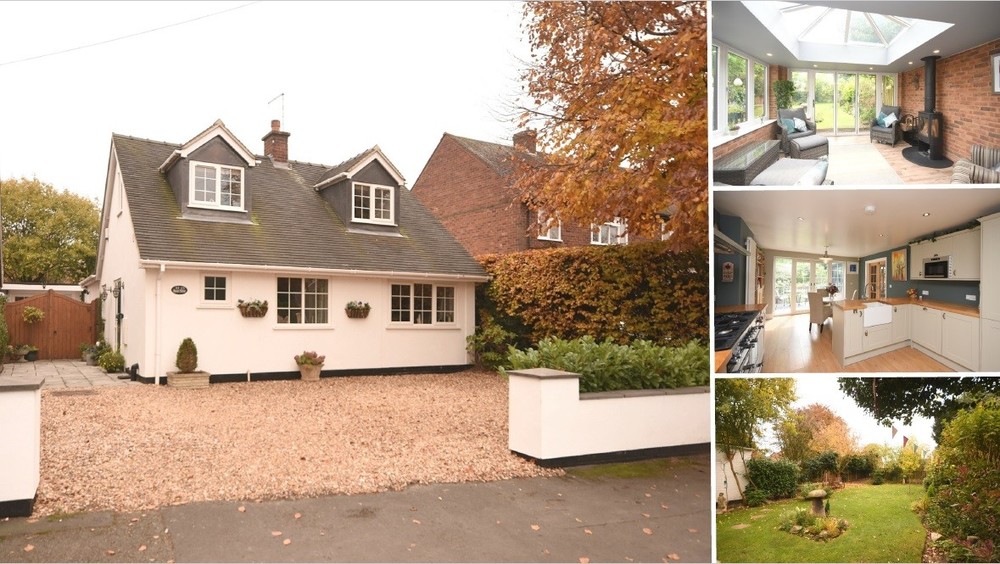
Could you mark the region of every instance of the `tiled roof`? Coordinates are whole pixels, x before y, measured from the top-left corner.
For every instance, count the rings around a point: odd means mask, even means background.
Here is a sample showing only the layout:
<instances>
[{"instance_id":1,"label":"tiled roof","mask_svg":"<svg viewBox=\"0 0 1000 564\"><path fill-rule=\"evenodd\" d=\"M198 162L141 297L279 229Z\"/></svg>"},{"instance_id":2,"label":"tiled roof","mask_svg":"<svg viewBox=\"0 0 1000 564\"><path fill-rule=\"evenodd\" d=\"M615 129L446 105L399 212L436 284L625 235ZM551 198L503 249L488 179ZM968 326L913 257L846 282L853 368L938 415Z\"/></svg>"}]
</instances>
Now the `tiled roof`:
<instances>
[{"instance_id":1,"label":"tiled roof","mask_svg":"<svg viewBox=\"0 0 1000 564\"><path fill-rule=\"evenodd\" d=\"M205 221L181 218L181 210L165 176L156 169L179 145L136 138L115 134L113 140L132 216L140 256L142 260L253 265L258 266L389 272L405 272L486 277L485 271L406 188L400 189L399 230L403 237L379 235L350 231L334 210L312 187L330 170L329 166L290 161L287 169L275 168L267 157L258 157L260 164L246 169L246 184L250 187L252 224Z\"/></svg>"},{"instance_id":2,"label":"tiled roof","mask_svg":"<svg viewBox=\"0 0 1000 564\"><path fill-rule=\"evenodd\" d=\"M450 136L461 145L480 159L498 174L501 176L505 176L513 170L512 156L514 151L513 146L494 143L461 137L446 133L445 135Z\"/></svg>"}]
</instances>

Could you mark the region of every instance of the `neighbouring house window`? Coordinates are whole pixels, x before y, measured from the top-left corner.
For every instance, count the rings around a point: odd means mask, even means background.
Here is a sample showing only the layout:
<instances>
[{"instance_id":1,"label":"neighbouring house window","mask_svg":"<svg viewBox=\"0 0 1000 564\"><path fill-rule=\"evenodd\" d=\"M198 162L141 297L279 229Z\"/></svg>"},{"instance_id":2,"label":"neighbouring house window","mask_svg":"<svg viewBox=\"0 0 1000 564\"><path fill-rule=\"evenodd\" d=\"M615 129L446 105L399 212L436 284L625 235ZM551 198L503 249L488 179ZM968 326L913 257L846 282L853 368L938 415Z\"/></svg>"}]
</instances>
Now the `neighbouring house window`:
<instances>
[{"instance_id":1,"label":"neighbouring house window","mask_svg":"<svg viewBox=\"0 0 1000 564\"><path fill-rule=\"evenodd\" d=\"M438 286L431 284L391 284L391 321L397 323L411 323L419 325L428 325L436 323L455 323L455 288L450 286Z\"/></svg>"},{"instance_id":2,"label":"neighbouring house window","mask_svg":"<svg viewBox=\"0 0 1000 564\"><path fill-rule=\"evenodd\" d=\"M561 241L561 220L557 218L548 216L550 215L539 209L538 214L539 235L538 239L542 240Z\"/></svg>"},{"instance_id":3,"label":"neighbouring house window","mask_svg":"<svg viewBox=\"0 0 1000 564\"><path fill-rule=\"evenodd\" d=\"M323 324L328 323L328 279L279 277L277 281L277 317L279 323L296 324Z\"/></svg>"},{"instance_id":4,"label":"neighbouring house window","mask_svg":"<svg viewBox=\"0 0 1000 564\"><path fill-rule=\"evenodd\" d=\"M209 163L191 162L190 205L197 207L206 207L237 210L243 210L243 169Z\"/></svg>"},{"instance_id":5,"label":"neighbouring house window","mask_svg":"<svg viewBox=\"0 0 1000 564\"><path fill-rule=\"evenodd\" d=\"M394 195L392 187L369 184L353 183L353 219L356 221L385 224L394 224L394 218L393 209Z\"/></svg>"},{"instance_id":6,"label":"neighbouring house window","mask_svg":"<svg viewBox=\"0 0 1000 564\"><path fill-rule=\"evenodd\" d=\"M227 300L227 278L224 276L209 275L204 277L204 294L203 292L204 301L213 302L223 302Z\"/></svg>"},{"instance_id":7,"label":"neighbouring house window","mask_svg":"<svg viewBox=\"0 0 1000 564\"><path fill-rule=\"evenodd\" d=\"M601 225L592 225L591 230L591 243L595 245L606 245L627 244L626 228L624 222L617 218L612 222L608 222Z\"/></svg>"}]
</instances>

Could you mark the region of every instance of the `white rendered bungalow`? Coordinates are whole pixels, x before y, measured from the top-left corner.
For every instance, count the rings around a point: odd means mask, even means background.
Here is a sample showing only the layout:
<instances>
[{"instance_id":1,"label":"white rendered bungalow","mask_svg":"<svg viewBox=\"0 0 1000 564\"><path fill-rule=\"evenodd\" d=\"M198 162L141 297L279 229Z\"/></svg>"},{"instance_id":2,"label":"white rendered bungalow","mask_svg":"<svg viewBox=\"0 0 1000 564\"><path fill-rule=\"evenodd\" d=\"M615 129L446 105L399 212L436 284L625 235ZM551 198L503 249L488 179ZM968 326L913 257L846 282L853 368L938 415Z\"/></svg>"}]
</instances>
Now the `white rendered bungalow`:
<instances>
[{"instance_id":1,"label":"white rendered bungalow","mask_svg":"<svg viewBox=\"0 0 1000 564\"><path fill-rule=\"evenodd\" d=\"M377 146L333 167L288 160L288 136L276 119L263 139L266 156L256 156L219 121L182 145L113 134L108 169L96 279L104 299L105 337L112 346L119 346L129 368L136 364L140 380L160 382L173 369L178 345L190 336L198 347L199 369L212 373L212 382L298 377L293 356L309 349L327 356L322 375L461 369L471 364L465 340L474 330L476 283L488 280L484 270L406 188L404 179ZM266 300L269 306L264 317L243 317L239 301ZM349 318L344 307L351 301L367 302L372 308L366 318Z\"/></svg>"}]
</instances>

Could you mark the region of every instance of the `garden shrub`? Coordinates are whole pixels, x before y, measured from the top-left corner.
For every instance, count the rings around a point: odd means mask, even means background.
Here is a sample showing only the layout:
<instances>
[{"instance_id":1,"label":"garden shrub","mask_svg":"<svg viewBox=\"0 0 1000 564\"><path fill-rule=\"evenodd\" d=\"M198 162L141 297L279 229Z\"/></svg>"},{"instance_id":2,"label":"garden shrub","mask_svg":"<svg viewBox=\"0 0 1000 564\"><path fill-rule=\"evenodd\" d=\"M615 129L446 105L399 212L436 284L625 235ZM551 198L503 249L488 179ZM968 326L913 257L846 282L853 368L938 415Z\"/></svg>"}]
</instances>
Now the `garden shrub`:
<instances>
[{"instance_id":1,"label":"garden shrub","mask_svg":"<svg viewBox=\"0 0 1000 564\"><path fill-rule=\"evenodd\" d=\"M960 412L944 426L935 464L931 468L926 481L927 497L927 520L930 527L954 541L949 549L962 557L961 561L996 561L1000 554L1000 442L1000 402L992 400ZM968 542L970 536L979 537L977 542Z\"/></svg>"},{"instance_id":2,"label":"garden shrub","mask_svg":"<svg viewBox=\"0 0 1000 564\"><path fill-rule=\"evenodd\" d=\"M802 473L807 480L822 480L825 472L837 472L838 466L837 460L838 454L832 451L827 451L815 457L802 462Z\"/></svg>"},{"instance_id":3,"label":"garden shrub","mask_svg":"<svg viewBox=\"0 0 1000 564\"><path fill-rule=\"evenodd\" d=\"M476 356L476 365L496 371L506 363L509 349L516 344L516 335L496 323L489 315L485 315L476 329L475 333L467 338L468 350Z\"/></svg>"},{"instance_id":4,"label":"garden shrub","mask_svg":"<svg viewBox=\"0 0 1000 564\"><path fill-rule=\"evenodd\" d=\"M181 373L191 373L197 370L198 362L196 346L191 338L186 338L182 340L178 350L175 363Z\"/></svg>"},{"instance_id":5,"label":"garden shrub","mask_svg":"<svg viewBox=\"0 0 1000 564\"><path fill-rule=\"evenodd\" d=\"M113 350L107 350L98 357L98 363L107 373L116 373L124 371L125 359L121 353Z\"/></svg>"},{"instance_id":6,"label":"garden shrub","mask_svg":"<svg viewBox=\"0 0 1000 564\"><path fill-rule=\"evenodd\" d=\"M865 456L857 454L848 454L843 457L840 462L840 472L849 480L855 480L867 478L871 476L875 469L874 465L871 459Z\"/></svg>"},{"instance_id":7,"label":"garden shrub","mask_svg":"<svg viewBox=\"0 0 1000 564\"><path fill-rule=\"evenodd\" d=\"M891 483L901 482L903 475L902 467L898 463L894 462L886 466L886 467L875 470L872 475L872 481L873 485L879 485L886 482Z\"/></svg>"},{"instance_id":8,"label":"garden shrub","mask_svg":"<svg viewBox=\"0 0 1000 564\"><path fill-rule=\"evenodd\" d=\"M0 293L0 371L2 371L2 365L8 349L9 341L9 332L5 317L6 296Z\"/></svg>"},{"instance_id":9,"label":"garden shrub","mask_svg":"<svg viewBox=\"0 0 1000 564\"><path fill-rule=\"evenodd\" d=\"M754 487L752 485L748 485L745 489L743 495L743 499L745 504L750 507L757 507L763 505L767 500L767 493L764 491Z\"/></svg>"},{"instance_id":10,"label":"garden shrub","mask_svg":"<svg viewBox=\"0 0 1000 564\"><path fill-rule=\"evenodd\" d=\"M778 528L783 531L808 537L814 540L827 540L839 537L850 526L846 520L828 516L824 518L813 515L810 510L804 507L799 507L794 510L783 513Z\"/></svg>"},{"instance_id":11,"label":"garden shrub","mask_svg":"<svg viewBox=\"0 0 1000 564\"><path fill-rule=\"evenodd\" d=\"M799 469L795 464L787 461L776 461L765 459L753 459L746 462L748 480L757 488L765 492L768 499L790 498L795 495L798 483Z\"/></svg>"},{"instance_id":12,"label":"garden shrub","mask_svg":"<svg viewBox=\"0 0 1000 564\"><path fill-rule=\"evenodd\" d=\"M645 339L660 345L673 345L696 340L708 344L708 258L706 250L672 253L663 242L647 242L638 244L563 248L480 256L479 261L491 276L491 282L477 287L477 302L480 306L480 322L487 317L522 339L518 347L534 346L547 336L570 340L589 335L601 342L609 339L622 345Z\"/></svg>"},{"instance_id":13,"label":"garden shrub","mask_svg":"<svg viewBox=\"0 0 1000 564\"><path fill-rule=\"evenodd\" d=\"M589 336L573 340L554 338L543 339L537 347L522 351L510 347L507 364L513 370L543 367L581 374L580 392L651 389L665 389L707 385L710 373L708 347L698 342L690 342L683 346L669 347L655 345L648 341L638 341L629 346L616 344L609 340L599 343Z\"/></svg>"}]
</instances>

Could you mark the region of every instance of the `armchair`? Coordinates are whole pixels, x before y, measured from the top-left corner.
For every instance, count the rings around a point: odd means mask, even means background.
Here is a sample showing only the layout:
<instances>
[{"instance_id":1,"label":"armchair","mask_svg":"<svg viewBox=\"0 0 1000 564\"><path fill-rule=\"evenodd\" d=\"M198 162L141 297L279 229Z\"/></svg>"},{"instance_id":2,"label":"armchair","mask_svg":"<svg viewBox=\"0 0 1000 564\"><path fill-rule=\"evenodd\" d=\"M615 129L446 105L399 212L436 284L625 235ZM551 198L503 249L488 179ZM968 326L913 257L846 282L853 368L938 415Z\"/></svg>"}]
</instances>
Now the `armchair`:
<instances>
[{"instance_id":1,"label":"armchair","mask_svg":"<svg viewBox=\"0 0 1000 564\"><path fill-rule=\"evenodd\" d=\"M971 160L960 159L954 164L952 183L971 184L995 184L1000 183L1000 172L997 167L1000 163L1000 148L991 148L980 145L972 145Z\"/></svg>"},{"instance_id":2,"label":"armchair","mask_svg":"<svg viewBox=\"0 0 1000 564\"><path fill-rule=\"evenodd\" d=\"M795 109L778 109L778 121L780 145L782 152L788 154L790 151L790 140L816 134L816 123L806 117L805 110L805 106ZM798 118L804 121L807 127L806 131L797 131L794 126L790 127L782 120L793 119Z\"/></svg>"},{"instance_id":3,"label":"armchair","mask_svg":"<svg viewBox=\"0 0 1000 564\"><path fill-rule=\"evenodd\" d=\"M810 324L808 328L811 333L813 323L819 326L820 333L822 333L826 319L832 317L832 306L822 301L822 295L826 292L808 292Z\"/></svg>"},{"instance_id":4,"label":"armchair","mask_svg":"<svg viewBox=\"0 0 1000 564\"><path fill-rule=\"evenodd\" d=\"M870 125L870 142L876 141L894 146L901 138L901 131L900 126L902 117L900 113L900 106L883 106L880 112L886 116L892 114L898 119L889 126L885 126L879 125L877 118L873 119Z\"/></svg>"}]
</instances>

